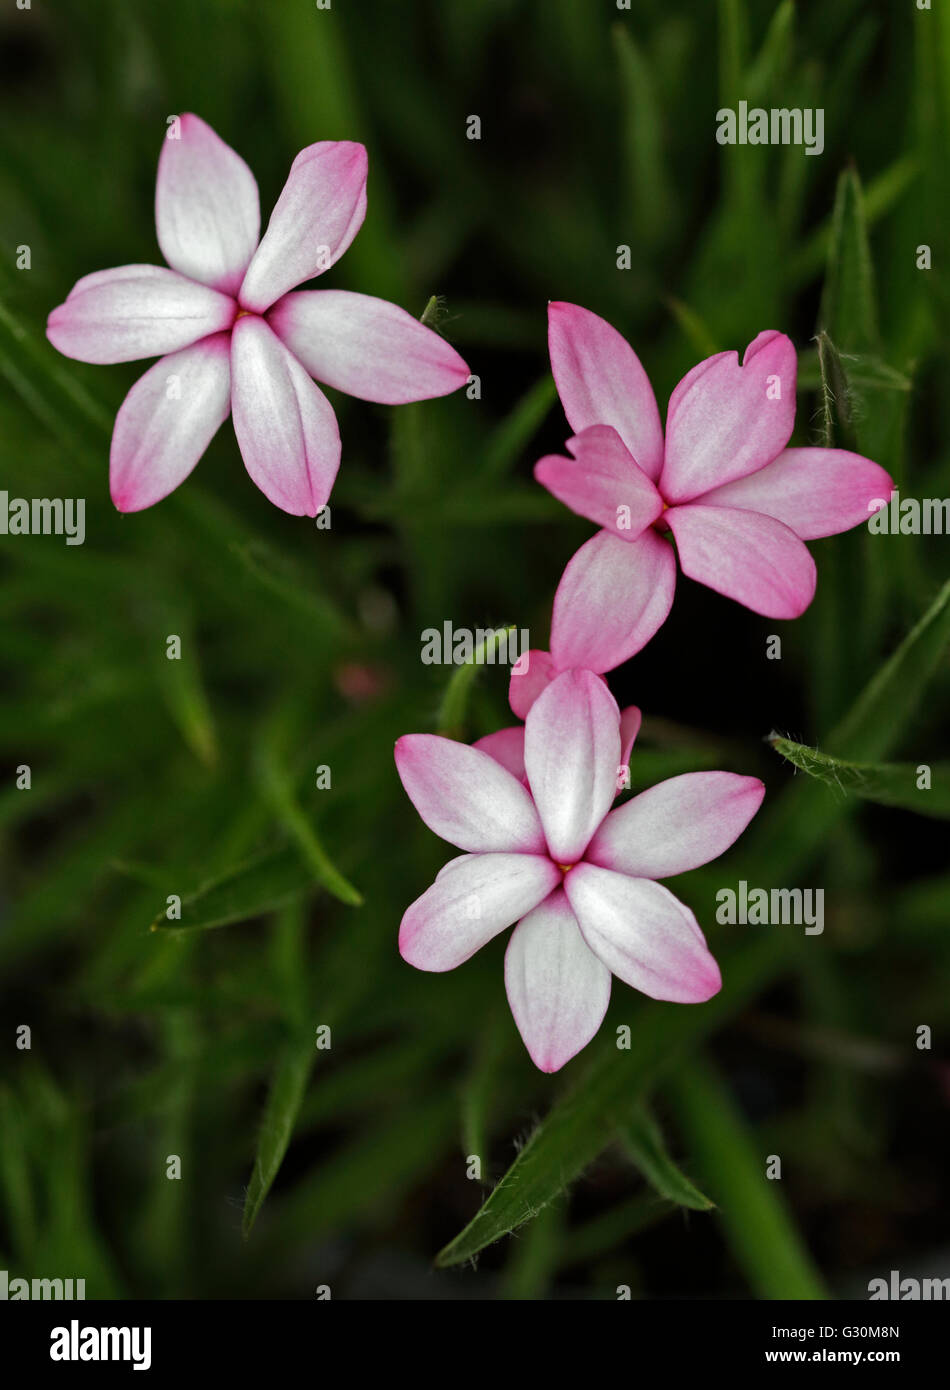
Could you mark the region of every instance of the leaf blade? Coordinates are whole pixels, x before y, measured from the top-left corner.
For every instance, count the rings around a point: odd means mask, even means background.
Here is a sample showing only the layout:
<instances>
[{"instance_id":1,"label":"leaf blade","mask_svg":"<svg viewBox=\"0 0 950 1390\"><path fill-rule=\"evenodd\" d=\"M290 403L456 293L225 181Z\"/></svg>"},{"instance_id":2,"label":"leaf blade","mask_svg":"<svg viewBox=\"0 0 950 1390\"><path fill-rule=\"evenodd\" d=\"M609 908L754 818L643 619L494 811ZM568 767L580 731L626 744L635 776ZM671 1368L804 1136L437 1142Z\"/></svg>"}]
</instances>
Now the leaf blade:
<instances>
[{"instance_id":1,"label":"leaf blade","mask_svg":"<svg viewBox=\"0 0 950 1390\"><path fill-rule=\"evenodd\" d=\"M246 1240L249 1236L266 1197L277 1175L290 1142L301 1107L314 1062L314 1048L312 1040L290 1043L275 1068L263 1116L255 1161L246 1193L242 1219L242 1233Z\"/></svg>"},{"instance_id":2,"label":"leaf blade","mask_svg":"<svg viewBox=\"0 0 950 1390\"><path fill-rule=\"evenodd\" d=\"M822 1300L829 1297L775 1181L766 1177L764 1159L733 1102L728 1089L709 1065L696 1061L678 1068L671 1088L680 1120L710 1187L714 1191L726 1236L753 1289L763 1298Z\"/></svg>"},{"instance_id":3,"label":"leaf blade","mask_svg":"<svg viewBox=\"0 0 950 1390\"><path fill-rule=\"evenodd\" d=\"M917 786L921 765L914 764L867 764L848 761L778 735L771 735L767 741L774 750L800 770L846 795L851 794L874 802L939 818L950 817L950 763L937 763L929 765L931 785L926 788Z\"/></svg>"},{"instance_id":4,"label":"leaf blade","mask_svg":"<svg viewBox=\"0 0 950 1390\"><path fill-rule=\"evenodd\" d=\"M621 1143L634 1165L660 1197L676 1204L693 1210L706 1211L714 1208L714 1203L698 1189L674 1162L668 1150L660 1127L647 1107L641 1104L628 1122L620 1127Z\"/></svg>"}]
</instances>

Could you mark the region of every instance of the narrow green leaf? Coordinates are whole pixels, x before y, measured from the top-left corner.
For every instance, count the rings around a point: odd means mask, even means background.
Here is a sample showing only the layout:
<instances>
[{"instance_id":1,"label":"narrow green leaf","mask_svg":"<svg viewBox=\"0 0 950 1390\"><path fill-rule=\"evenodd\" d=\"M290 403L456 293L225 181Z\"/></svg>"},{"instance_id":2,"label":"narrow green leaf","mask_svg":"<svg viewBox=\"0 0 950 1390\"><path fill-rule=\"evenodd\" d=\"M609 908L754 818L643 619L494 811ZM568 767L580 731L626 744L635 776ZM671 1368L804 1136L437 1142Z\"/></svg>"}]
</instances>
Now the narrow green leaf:
<instances>
[{"instance_id":1,"label":"narrow green leaf","mask_svg":"<svg viewBox=\"0 0 950 1390\"><path fill-rule=\"evenodd\" d=\"M557 1204L551 1204L539 1215L521 1241L512 1244L511 1253L501 1281L500 1296L506 1301L538 1301L545 1297L557 1268L563 1225L563 1209Z\"/></svg>"},{"instance_id":2,"label":"narrow green leaf","mask_svg":"<svg viewBox=\"0 0 950 1390\"><path fill-rule=\"evenodd\" d=\"M492 433L485 448L481 472L482 478L500 478L510 469L548 414L556 398L556 390L553 376L547 374L528 390L509 414L501 420Z\"/></svg>"},{"instance_id":3,"label":"narrow green leaf","mask_svg":"<svg viewBox=\"0 0 950 1390\"><path fill-rule=\"evenodd\" d=\"M304 1096L315 1056L314 1040L308 1038L288 1045L275 1070L262 1120L255 1162L246 1194L242 1222L243 1236L248 1237L263 1203L279 1170L291 1138Z\"/></svg>"},{"instance_id":4,"label":"narrow green leaf","mask_svg":"<svg viewBox=\"0 0 950 1390\"><path fill-rule=\"evenodd\" d=\"M438 1254L437 1263L443 1267L461 1263L532 1218L551 1201L617 1137L618 1128L635 1114L645 1092L682 1054L683 1050L704 1036L757 992L785 957L787 939L776 933L733 955L723 970L725 989L702 1007L675 1010L649 1001L639 1012L630 1050L619 1051L612 1040L604 1039L589 1070L551 1109L471 1222Z\"/></svg>"},{"instance_id":5,"label":"narrow green leaf","mask_svg":"<svg viewBox=\"0 0 950 1390\"><path fill-rule=\"evenodd\" d=\"M872 226L894 208L920 173L920 164L915 154L901 155L895 163L869 183L864 196L864 218L866 228ZM789 259L787 268L790 287L796 288L819 276L827 263L834 232L834 213Z\"/></svg>"},{"instance_id":6,"label":"narrow green leaf","mask_svg":"<svg viewBox=\"0 0 950 1390\"><path fill-rule=\"evenodd\" d=\"M497 1076L498 1063L502 1048L501 1017L496 1009L480 1030L477 1045L471 1068L461 1087L460 1105L461 1111L461 1140L465 1157L478 1156L487 1167L489 1134L489 1119Z\"/></svg>"},{"instance_id":7,"label":"narrow green leaf","mask_svg":"<svg viewBox=\"0 0 950 1390\"><path fill-rule=\"evenodd\" d=\"M943 818L950 816L950 763L928 763L929 787L919 788L920 764L870 764L849 762L772 733L767 741L775 750L798 768L843 795L852 794L871 801L911 810L921 814Z\"/></svg>"},{"instance_id":8,"label":"narrow green leaf","mask_svg":"<svg viewBox=\"0 0 950 1390\"><path fill-rule=\"evenodd\" d=\"M194 638L180 630L181 653L178 659L166 659L163 653L158 662L159 683L169 711L185 742L197 758L207 767L213 767L218 759L218 744L214 720L202 677ZM169 622L175 622L169 614Z\"/></svg>"},{"instance_id":9,"label":"narrow green leaf","mask_svg":"<svg viewBox=\"0 0 950 1390\"><path fill-rule=\"evenodd\" d=\"M182 900L180 918L169 920L164 909L152 922L151 930L183 930L209 929L267 914L299 898L314 886L313 876L295 847L285 847L257 855L205 884Z\"/></svg>"},{"instance_id":10,"label":"narrow green leaf","mask_svg":"<svg viewBox=\"0 0 950 1390\"><path fill-rule=\"evenodd\" d=\"M833 213L827 271L820 316L822 326L841 351L858 353L876 350L879 342L876 299L862 189L856 170L848 169L840 174Z\"/></svg>"},{"instance_id":11,"label":"narrow green leaf","mask_svg":"<svg viewBox=\"0 0 950 1390\"><path fill-rule=\"evenodd\" d=\"M745 87L745 95L750 107L760 105L769 105L769 99L775 91L776 84L785 71L792 51L795 16L795 6L792 0L782 0L774 11L761 47L754 61L748 68Z\"/></svg>"},{"instance_id":12,"label":"narrow green leaf","mask_svg":"<svg viewBox=\"0 0 950 1390\"><path fill-rule=\"evenodd\" d=\"M853 418L853 406L849 382L838 351L828 334L822 329L817 336L817 347L820 372L821 404L821 427L820 442L826 448L837 446L854 450L856 446Z\"/></svg>"},{"instance_id":13,"label":"narrow green leaf","mask_svg":"<svg viewBox=\"0 0 950 1390\"><path fill-rule=\"evenodd\" d=\"M875 761L888 755L913 723L913 717L950 646L950 580L914 628L870 680L826 741L836 756L857 760ZM786 881L798 873L820 849L833 825L845 812L850 802L829 797L810 779L799 779L752 824L745 841L746 858L770 863L774 882Z\"/></svg>"},{"instance_id":14,"label":"narrow green leaf","mask_svg":"<svg viewBox=\"0 0 950 1390\"><path fill-rule=\"evenodd\" d=\"M193 1116L197 1098L197 1078L191 1060L202 1052L204 1041L195 1014L187 1008L164 1010L159 1026L161 1033L161 1051L174 1078L164 1097L165 1103L159 1120L161 1153L182 1155L190 1149ZM160 1257L156 1276L161 1282L163 1297L174 1297L185 1282L189 1223L187 1218L188 1190L184 1182L167 1180L165 1165L157 1165L152 1170L137 1213L136 1236Z\"/></svg>"},{"instance_id":15,"label":"narrow green leaf","mask_svg":"<svg viewBox=\"0 0 950 1390\"><path fill-rule=\"evenodd\" d=\"M703 318L682 301L673 296L667 296L665 301L675 319L694 349L704 357L712 356L721 351L721 346Z\"/></svg>"},{"instance_id":16,"label":"narrow green leaf","mask_svg":"<svg viewBox=\"0 0 950 1390\"><path fill-rule=\"evenodd\" d=\"M663 144L662 116L652 66L635 41L629 28L619 22L613 26L612 35L617 58L624 112L625 217L633 229L637 244L642 248L653 248L663 236L671 220L671 193Z\"/></svg>"},{"instance_id":17,"label":"narrow green leaf","mask_svg":"<svg viewBox=\"0 0 950 1390\"><path fill-rule=\"evenodd\" d=\"M747 65L747 19L744 0L718 0L719 60L719 90L720 106L734 106L742 94L742 77Z\"/></svg>"},{"instance_id":18,"label":"narrow green leaf","mask_svg":"<svg viewBox=\"0 0 950 1390\"><path fill-rule=\"evenodd\" d=\"M285 1018L294 1036L285 1045L274 1072L261 1124L255 1160L246 1194L242 1222L243 1236L247 1239L278 1172L297 1123L315 1055L315 1039L309 1034L307 950L305 914L298 901L278 914L271 939L271 968Z\"/></svg>"},{"instance_id":19,"label":"narrow green leaf","mask_svg":"<svg viewBox=\"0 0 950 1390\"><path fill-rule=\"evenodd\" d=\"M621 1143L634 1165L662 1198L681 1206L696 1210L710 1210L714 1204L691 1182L674 1162L668 1151L660 1127L646 1106L639 1105L630 1120L620 1127Z\"/></svg>"},{"instance_id":20,"label":"narrow green leaf","mask_svg":"<svg viewBox=\"0 0 950 1390\"><path fill-rule=\"evenodd\" d=\"M296 801L288 774L277 759L273 749L265 747L258 762L262 786L269 803L296 844L315 878L337 899L350 906L362 906L363 898L359 891L340 873L327 854L311 822Z\"/></svg>"},{"instance_id":21,"label":"narrow green leaf","mask_svg":"<svg viewBox=\"0 0 950 1390\"><path fill-rule=\"evenodd\" d=\"M848 380L854 387L869 391L884 391L911 392L914 383L911 377L872 356L850 355L841 362L847 369ZM821 368L818 349L800 351L798 359L798 386L800 390L820 390L822 385Z\"/></svg>"},{"instance_id":22,"label":"narrow green leaf","mask_svg":"<svg viewBox=\"0 0 950 1390\"><path fill-rule=\"evenodd\" d=\"M776 1299L823 1299L829 1296L799 1234L778 1183L766 1177L766 1154L747 1128L727 1088L708 1065L695 1060L677 1068L670 1087L689 1146L716 1201L727 1239L753 1290L761 1297Z\"/></svg>"},{"instance_id":23,"label":"narrow green leaf","mask_svg":"<svg viewBox=\"0 0 950 1390\"><path fill-rule=\"evenodd\" d=\"M493 665L495 655L503 639L507 640L508 635L518 631L512 626L493 629L477 645L470 660L457 668L449 679L438 711L437 728L439 733L446 736L458 737L464 728L467 708L473 684L482 667L487 663Z\"/></svg>"},{"instance_id":24,"label":"narrow green leaf","mask_svg":"<svg viewBox=\"0 0 950 1390\"><path fill-rule=\"evenodd\" d=\"M839 756L874 760L886 754L908 728L930 680L950 648L950 581L946 582L921 619L867 684L847 715L829 737L828 742Z\"/></svg>"}]
</instances>

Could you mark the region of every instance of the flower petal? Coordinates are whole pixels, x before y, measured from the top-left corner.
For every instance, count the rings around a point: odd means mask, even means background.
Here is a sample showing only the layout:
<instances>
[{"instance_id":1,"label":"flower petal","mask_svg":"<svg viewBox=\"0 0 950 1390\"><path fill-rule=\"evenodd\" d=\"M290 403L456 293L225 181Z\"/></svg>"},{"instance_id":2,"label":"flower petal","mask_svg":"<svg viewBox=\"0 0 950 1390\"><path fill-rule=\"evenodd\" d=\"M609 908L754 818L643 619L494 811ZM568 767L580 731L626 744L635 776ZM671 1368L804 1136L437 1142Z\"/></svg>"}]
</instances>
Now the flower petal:
<instances>
[{"instance_id":1,"label":"flower petal","mask_svg":"<svg viewBox=\"0 0 950 1390\"><path fill-rule=\"evenodd\" d=\"M187 112L180 117L178 128L170 127L159 157L155 205L156 228L159 246L168 264L186 276L230 295L236 294L256 248L261 223L257 183L245 161L196 115Z\"/></svg>"},{"instance_id":2,"label":"flower petal","mask_svg":"<svg viewBox=\"0 0 950 1390\"><path fill-rule=\"evenodd\" d=\"M664 503L654 485L638 466L614 428L602 425L589 427L566 443L574 459L554 455L544 457L535 464L534 474L537 481L574 512L589 519L623 539L632 541L661 514Z\"/></svg>"},{"instance_id":3,"label":"flower petal","mask_svg":"<svg viewBox=\"0 0 950 1390\"><path fill-rule=\"evenodd\" d=\"M462 358L442 337L396 305L372 296L337 290L295 292L284 296L268 313L267 318L276 333L314 378L357 398L385 404L401 404L446 395L466 383L470 371Z\"/></svg>"},{"instance_id":4,"label":"flower petal","mask_svg":"<svg viewBox=\"0 0 950 1390\"><path fill-rule=\"evenodd\" d=\"M602 530L577 551L566 567L555 595L551 631L552 656L560 669L583 667L599 673L611 670L643 648L665 621L672 605L675 582L675 557L671 546L650 527L633 542L626 542Z\"/></svg>"},{"instance_id":5,"label":"flower petal","mask_svg":"<svg viewBox=\"0 0 950 1390\"><path fill-rule=\"evenodd\" d=\"M659 488L669 504L685 502L716 487L758 470L777 457L791 437L795 417L796 357L793 345L785 335L770 331L762 334L748 348L741 367L736 352L725 353L697 366L672 394L667 421L665 458Z\"/></svg>"},{"instance_id":6,"label":"flower petal","mask_svg":"<svg viewBox=\"0 0 950 1390\"><path fill-rule=\"evenodd\" d=\"M621 753L620 762L622 766L628 766L632 750L642 722L642 714L639 708L631 705L621 711L620 729L621 739Z\"/></svg>"},{"instance_id":7,"label":"flower petal","mask_svg":"<svg viewBox=\"0 0 950 1390\"><path fill-rule=\"evenodd\" d=\"M234 301L163 266L131 265L92 273L78 280L67 299L48 316L47 335L54 347L66 357L97 364L110 364L172 353L212 334L230 328L238 311Z\"/></svg>"},{"instance_id":8,"label":"flower petal","mask_svg":"<svg viewBox=\"0 0 950 1390\"><path fill-rule=\"evenodd\" d=\"M585 940L598 957L619 978L652 998L683 1003L706 1001L721 989L721 975L693 914L667 888L648 879L629 877L583 862L569 872L564 881L566 893Z\"/></svg>"},{"instance_id":9,"label":"flower petal","mask_svg":"<svg viewBox=\"0 0 950 1390\"><path fill-rule=\"evenodd\" d=\"M695 384L703 375L715 365L726 360L736 360L737 354L733 351L723 351L701 361L689 370L673 389L670 396L667 407L667 419L671 418L680 400Z\"/></svg>"},{"instance_id":10,"label":"flower petal","mask_svg":"<svg viewBox=\"0 0 950 1390\"><path fill-rule=\"evenodd\" d=\"M454 857L445 863L436 874L436 882L455 867L459 865L473 857L470 854L464 853Z\"/></svg>"},{"instance_id":11,"label":"flower petal","mask_svg":"<svg viewBox=\"0 0 950 1390\"><path fill-rule=\"evenodd\" d=\"M560 871L545 857L526 854L488 853L469 855L445 867L434 884L405 911L399 930L399 950L405 961L419 969L438 972L450 970L464 962L493 937L537 906L560 880Z\"/></svg>"},{"instance_id":12,"label":"flower petal","mask_svg":"<svg viewBox=\"0 0 950 1390\"><path fill-rule=\"evenodd\" d=\"M474 852L505 851L539 854L545 853L544 837L538 814L527 790L510 772L485 751L437 735L413 734L400 737L395 744L396 767L406 792L425 824L442 838L464 850Z\"/></svg>"},{"instance_id":13,"label":"flower petal","mask_svg":"<svg viewBox=\"0 0 950 1390\"><path fill-rule=\"evenodd\" d=\"M130 390L117 413L110 450L110 492L115 505L121 512L134 512L150 506L167 496L188 476L230 411L229 335L223 332L166 357L153 365Z\"/></svg>"},{"instance_id":14,"label":"flower petal","mask_svg":"<svg viewBox=\"0 0 950 1390\"><path fill-rule=\"evenodd\" d=\"M528 784L543 826L549 852L559 864L572 864L579 859L593 834L609 810L616 793L616 781L621 749L619 708L604 682L588 670L574 670L563 673L538 697L528 714L525 726L525 762Z\"/></svg>"},{"instance_id":15,"label":"flower petal","mask_svg":"<svg viewBox=\"0 0 950 1390\"><path fill-rule=\"evenodd\" d=\"M559 888L519 922L510 939L505 956L505 979L507 996L518 1030L535 1065L544 1072L554 1073L588 1044L600 1028L610 999L611 972L588 947L581 934L563 890Z\"/></svg>"},{"instance_id":16,"label":"flower petal","mask_svg":"<svg viewBox=\"0 0 950 1390\"><path fill-rule=\"evenodd\" d=\"M664 515L675 536L680 564L684 574L762 615L775 618L795 618L805 611L814 596L817 575L814 560L801 540L783 523L755 512L694 504L668 509Z\"/></svg>"},{"instance_id":17,"label":"flower petal","mask_svg":"<svg viewBox=\"0 0 950 1390\"><path fill-rule=\"evenodd\" d=\"M536 698L559 673L550 653L539 649L530 649L514 663L509 683L509 703L513 713L518 717L524 719Z\"/></svg>"},{"instance_id":18,"label":"flower petal","mask_svg":"<svg viewBox=\"0 0 950 1390\"><path fill-rule=\"evenodd\" d=\"M524 759L524 741L525 733L523 724L499 730L476 740L471 746L485 752L524 784L526 778Z\"/></svg>"},{"instance_id":19,"label":"flower petal","mask_svg":"<svg viewBox=\"0 0 950 1390\"><path fill-rule=\"evenodd\" d=\"M659 477L664 455L662 426L655 396L646 373L634 351L618 331L600 317L577 305L553 301L548 307L548 335L551 366L564 411L575 435L596 424L613 426L643 472L654 481Z\"/></svg>"},{"instance_id":20,"label":"flower petal","mask_svg":"<svg viewBox=\"0 0 950 1390\"><path fill-rule=\"evenodd\" d=\"M585 860L599 866L638 878L658 879L678 874L715 860L740 836L760 806L766 788L757 778L717 771L702 771L673 777L653 786L612 811L603 822L588 847Z\"/></svg>"},{"instance_id":21,"label":"flower petal","mask_svg":"<svg viewBox=\"0 0 950 1390\"><path fill-rule=\"evenodd\" d=\"M363 145L348 141L321 141L307 147L296 157L265 232L247 270L239 295L242 308L262 313L285 293L329 268L347 249L361 226L366 210L367 153Z\"/></svg>"},{"instance_id":22,"label":"flower petal","mask_svg":"<svg viewBox=\"0 0 950 1390\"><path fill-rule=\"evenodd\" d=\"M233 413L235 430L244 463L252 480L276 506L294 515L314 516L328 501L340 463L341 445L336 417L328 400L262 318L246 314L237 320L232 335Z\"/></svg>"},{"instance_id":23,"label":"flower petal","mask_svg":"<svg viewBox=\"0 0 950 1390\"><path fill-rule=\"evenodd\" d=\"M703 504L748 510L772 517L785 524L803 541L834 535L866 522L874 509L872 503L889 499L893 490L893 481L881 466L859 455L846 450L805 447L785 449L774 461L752 474L714 489L697 500Z\"/></svg>"}]
</instances>

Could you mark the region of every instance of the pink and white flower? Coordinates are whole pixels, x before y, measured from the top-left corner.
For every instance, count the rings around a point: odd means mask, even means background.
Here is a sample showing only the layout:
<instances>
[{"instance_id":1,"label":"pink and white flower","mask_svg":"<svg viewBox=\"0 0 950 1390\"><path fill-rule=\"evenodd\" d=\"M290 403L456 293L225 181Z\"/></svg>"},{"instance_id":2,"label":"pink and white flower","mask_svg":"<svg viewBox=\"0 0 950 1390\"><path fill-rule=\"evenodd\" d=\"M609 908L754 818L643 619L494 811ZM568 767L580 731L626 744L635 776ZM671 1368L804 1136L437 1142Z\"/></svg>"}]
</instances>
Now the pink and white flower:
<instances>
[{"instance_id":1,"label":"pink and white flower","mask_svg":"<svg viewBox=\"0 0 950 1390\"><path fill-rule=\"evenodd\" d=\"M699 363L676 386L669 400L665 433L652 387L638 358L624 338L604 320L579 306L555 301L549 307L549 347L553 376L574 437L567 442L572 457L547 456L534 467L537 480L571 509L602 527L568 562L554 599L549 673L581 666L603 673L614 668L641 649L665 621L673 601L676 566L670 533L684 574L770 618L796 618L807 608L815 593L817 569L804 541L840 533L866 521L875 499L889 498L893 482L879 464L841 449L787 447L795 419L796 355L790 339L777 331L762 331L747 348L740 366L737 352L721 352ZM522 713L544 681L544 653L532 653L535 676L522 684L516 707Z\"/></svg>"},{"instance_id":2,"label":"pink and white flower","mask_svg":"<svg viewBox=\"0 0 950 1390\"><path fill-rule=\"evenodd\" d=\"M364 400L394 405L448 394L468 380L468 367L449 344L402 309L378 298L339 290L288 292L325 271L343 255L362 224L366 209L367 153L361 143L322 140L298 154L262 239L257 181L244 161L199 116L184 114L163 145L158 168L155 210L158 243L168 266L131 265L85 275L48 319L47 336L60 353L82 361L106 364L160 356L128 393L116 418L110 454L110 491L119 511L138 511L163 499L187 477L230 412L248 475L273 503L290 514L314 516L327 503L340 463L341 441L333 407L312 378Z\"/></svg>"},{"instance_id":3,"label":"pink and white flower","mask_svg":"<svg viewBox=\"0 0 950 1390\"><path fill-rule=\"evenodd\" d=\"M621 714L604 681L588 670L561 673L538 697L528 714L519 751L515 730L472 746L427 733L399 738L394 757L404 788L427 826L464 852L444 865L432 886L404 913L398 946L405 961L428 972L454 969L507 927L517 922L505 955L506 990L516 1024L535 1064L548 1073L560 1068L596 1035L608 1006L612 974L653 998L685 1003L704 1002L721 989L721 974L692 912L658 881L716 859L740 835L761 803L765 788L757 779L723 772L697 772L663 781L612 810L622 750Z\"/></svg>"}]
</instances>

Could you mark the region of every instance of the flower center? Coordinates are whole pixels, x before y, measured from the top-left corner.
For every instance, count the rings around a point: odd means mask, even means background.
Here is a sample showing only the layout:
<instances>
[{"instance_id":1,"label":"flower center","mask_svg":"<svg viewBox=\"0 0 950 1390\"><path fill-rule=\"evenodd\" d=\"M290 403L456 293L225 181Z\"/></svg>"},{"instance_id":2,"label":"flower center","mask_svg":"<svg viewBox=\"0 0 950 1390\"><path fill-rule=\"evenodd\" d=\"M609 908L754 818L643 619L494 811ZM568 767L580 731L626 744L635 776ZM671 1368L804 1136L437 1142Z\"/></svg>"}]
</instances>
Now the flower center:
<instances>
[{"instance_id":1,"label":"flower center","mask_svg":"<svg viewBox=\"0 0 950 1390\"><path fill-rule=\"evenodd\" d=\"M652 527L658 531L662 532L666 532L671 529L664 518L664 514L669 509L669 505L664 499L663 504L663 509L660 515L652 522Z\"/></svg>"}]
</instances>

